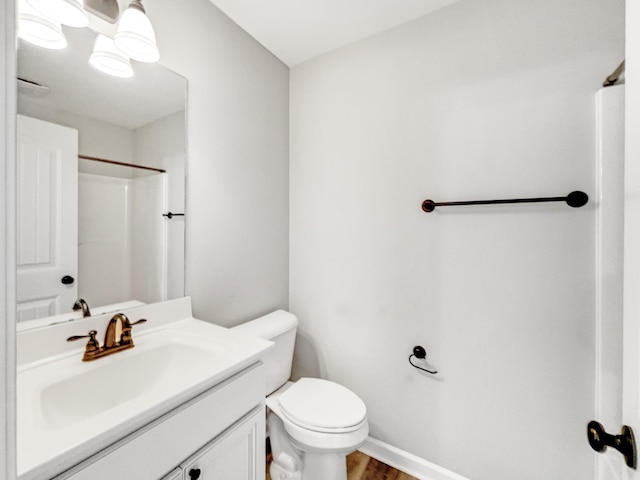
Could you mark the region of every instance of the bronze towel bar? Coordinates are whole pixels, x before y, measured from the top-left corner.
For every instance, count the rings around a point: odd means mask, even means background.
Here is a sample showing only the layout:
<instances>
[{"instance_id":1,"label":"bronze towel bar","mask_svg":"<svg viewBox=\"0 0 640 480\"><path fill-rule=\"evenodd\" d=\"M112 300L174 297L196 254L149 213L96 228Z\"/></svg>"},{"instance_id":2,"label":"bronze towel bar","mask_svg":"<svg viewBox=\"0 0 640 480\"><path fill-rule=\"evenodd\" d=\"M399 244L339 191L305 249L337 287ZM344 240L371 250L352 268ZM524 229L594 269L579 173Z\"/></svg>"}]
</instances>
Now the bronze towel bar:
<instances>
[{"instance_id":1,"label":"bronze towel bar","mask_svg":"<svg viewBox=\"0 0 640 480\"><path fill-rule=\"evenodd\" d=\"M422 210L428 213L433 211L436 207L443 206L481 205L502 204L527 203L556 202L565 202L571 207L578 208L587 204L589 198L587 194L581 191L574 191L563 197L522 198L516 199L506 199L490 200L468 201L444 202L435 202L429 199L425 200L422 204Z\"/></svg>"}]
</instances>

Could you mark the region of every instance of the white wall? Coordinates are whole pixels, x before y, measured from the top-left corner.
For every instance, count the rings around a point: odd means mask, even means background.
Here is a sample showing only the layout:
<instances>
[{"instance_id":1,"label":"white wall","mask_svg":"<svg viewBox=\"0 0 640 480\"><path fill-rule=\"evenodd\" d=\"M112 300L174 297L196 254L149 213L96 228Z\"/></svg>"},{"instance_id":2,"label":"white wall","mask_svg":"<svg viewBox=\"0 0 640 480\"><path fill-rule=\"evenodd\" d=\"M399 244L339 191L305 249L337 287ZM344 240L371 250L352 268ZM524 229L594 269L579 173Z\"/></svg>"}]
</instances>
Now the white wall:
<instances>
[{"instance_id":1,"label":"white wall","mask_svg":"<svg viewBox=\"0 0 640 480\"><path fill-rule=\"evenodd\" d=\"M78 149L79 155L91 156L129 163L133 163L134 132L133 130L66 111L49 109L34 101L28 95L20 94L19 99L19 113L50 122L76 129L79 133Z\"/></svg>"},{"instance_id":2,"label":"white wall","mask_svg":"<svg viewBox=\"0 0 640 480\"><path fill-rule=\"evenodd\" d=\"M194 316L228 326L288 305L288 68L237 26L206 0L187 0L179 2L154 2L145 6L157 34L162 63L188 79L187 134L188 177L187 188L187 240L186 293L192 296Z\"/></svg>"},{"instance_id":3,"label":"white wall","mask_svg":"<svg viewBox=\"0 0 640 480\"><path fill-rule=\"evenodd\" d=\"M578 210L557 204L440 209L428 215L419 209L423 199L454 200L564 195L579 188L594 196L595 91L624 56L623 0L486 0L463 0L432 15L298 66L291 72L291 241L290 308L301 320L295 373L318 374L349 386L367 402L372 436L476 480L593 479L593 454L585 443L585 426L594 414L594 204ZM424 345L439 376L421 375L406 360L416 344Z\"/></svg>"}]
</instances>

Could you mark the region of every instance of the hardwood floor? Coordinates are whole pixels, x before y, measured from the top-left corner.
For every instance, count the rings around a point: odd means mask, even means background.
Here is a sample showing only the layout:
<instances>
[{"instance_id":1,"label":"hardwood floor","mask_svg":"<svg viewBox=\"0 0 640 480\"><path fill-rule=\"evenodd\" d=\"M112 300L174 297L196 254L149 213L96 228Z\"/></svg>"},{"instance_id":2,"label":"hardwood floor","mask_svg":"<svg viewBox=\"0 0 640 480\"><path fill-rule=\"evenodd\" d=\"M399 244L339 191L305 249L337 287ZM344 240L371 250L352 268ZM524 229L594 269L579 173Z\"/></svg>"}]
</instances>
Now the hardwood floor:
<instances>
[{"instance_id":1,"label":"hardwood floor","mask_svg":"<svg viewBox=\"0 0 640 480\"><path fill-rule=\"evenodd\" d=\"M347 457L347 480L419 480L414 477L399 471L383 463L360 452L356 451L351 454ZM267 456L267 471L266 480L270 480L268 469L271 456Z\"/></svg>"},{"instance_id":2,"label":"hardwood floor","mask_svg":"<svg viewBox=\"0 0 640 480\"><path fill-rule=\"evenodd\" d=\"M356 451L351 454L347 457L347 476L348 480L419 480L414 477L399 471L383 463L360 452Z\"/></svg>"}]
</instances>

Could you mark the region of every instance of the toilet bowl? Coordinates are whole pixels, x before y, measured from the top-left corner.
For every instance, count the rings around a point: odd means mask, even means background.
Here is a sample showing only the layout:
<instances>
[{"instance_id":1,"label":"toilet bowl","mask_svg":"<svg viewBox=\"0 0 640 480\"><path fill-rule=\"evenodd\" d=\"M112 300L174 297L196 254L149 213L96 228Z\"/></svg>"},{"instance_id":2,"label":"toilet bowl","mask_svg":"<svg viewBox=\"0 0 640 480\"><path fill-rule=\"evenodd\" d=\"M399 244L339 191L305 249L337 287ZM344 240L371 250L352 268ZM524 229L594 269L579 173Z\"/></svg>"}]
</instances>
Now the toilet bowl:
<instances>
[{"instance_id":1,"label":"toilet bowl","mask_svg":"<svg viewBox=\"0 0 640 480\"><path fill-rule=\"evenodd\" d=\"M290 375L296 331L298 322L296 317L290 313L280 310L233 328L239 331L273 341L275 345L262 360L267 370L266 403L268 408L267 425L273 456L270 472L272 480L346 480L346 456L361 446L367 437L369 430L364 402L354 393L342 385L324 379L302 378L295 382L288 381Z\"/></svg>"}]
</instances>

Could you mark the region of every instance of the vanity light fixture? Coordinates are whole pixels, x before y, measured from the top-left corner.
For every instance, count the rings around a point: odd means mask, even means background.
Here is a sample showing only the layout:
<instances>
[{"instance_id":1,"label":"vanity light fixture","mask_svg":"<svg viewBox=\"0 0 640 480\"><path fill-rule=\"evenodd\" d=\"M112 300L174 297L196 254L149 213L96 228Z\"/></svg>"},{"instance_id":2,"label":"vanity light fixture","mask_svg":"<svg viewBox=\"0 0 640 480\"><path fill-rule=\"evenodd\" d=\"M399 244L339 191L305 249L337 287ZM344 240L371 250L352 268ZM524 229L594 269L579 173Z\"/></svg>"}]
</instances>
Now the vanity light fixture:
<instances>
[{"instance_id":1,"label":"vanity light fixture","mask_svg":"<svg viewBox=\"0 0 640 480\"><path fill-rule=\"evenodd\" d=\"M133 76L134 72L128 57L121 52L115 45L112 39L100 33L95 40L93 52L89 59L89 63L95 68L109 75L120 78L129 78Z\"/></svg>"},{"instance_id":2,"label":"vanity light fixture","mask_svg":"<svg viewBox=\"0 0 640 480\"><path fill-rule=\"evenodd\" d=\"M128 78L134 75L130 59L148 63L157 62L160 57L153 27L140 0L132 0L129 6L120 17L116 36L114 40L99 33L94 44L94 49L89 61L92 66L104 73L121 78ZM18 36L24 40L36 45L51 49L61 49L66 47L67 43L61 24L76 27L86 27L90 23L85 8L85 0L19 0L18 29ZM86 0L88 10L106 20L115 23L118 19L119 8L116 0Z\"/></svg>"},{"instance_id":3,"label":"vanity light fixture","mask_svg":"<svg viewBox=\"0 0 640 480\"><path fill-rule=\"evenodd\" d=\"M151 63L159 61L159 52L156 43L155 34L151 23L140 0L132 0L129 6L122 15L119 21L117 33L114 40L116 47L129 57L138 61Z\"/></svg>"},{"instance_id":4,"label":"vanity light fixture","mask_svg":"<svg viewBox=\"0 0 640 480\"><path fill-rule=\"evenodd\" d=\"M28 42L41 47L51 49L64 49L67 45L67 41L62 30L61 24L50 18L45 16L35 9L25 0L20 0L18 7L18 26L17 31L18 37Z\"/></svg>"},{"instance_id":5,"label":"vanity light fixture","mask_svg":"<svg viewBox=\"0 0 640 480\"><path fill-rule=\"evenodd\" d=\"M117 0L84 0L84 8L87 13L90 13L111 24L117 23L119 15L119 6Z\"/></svg>"},{"instance_id":6,"label":"vanity light fixture","mask_svg":"<svg viewBox=\"0 0 640 480\"><path fill-rule=\"evenodd\" d=\"M74 27L85 27L89 25L89 19L83 7L83 0L26 0L34 9L53 20L62 24Z\"/></svg>"}]
</instances>

